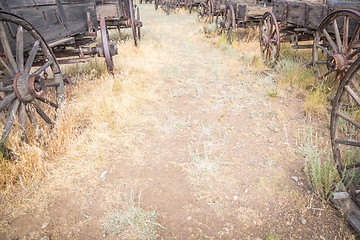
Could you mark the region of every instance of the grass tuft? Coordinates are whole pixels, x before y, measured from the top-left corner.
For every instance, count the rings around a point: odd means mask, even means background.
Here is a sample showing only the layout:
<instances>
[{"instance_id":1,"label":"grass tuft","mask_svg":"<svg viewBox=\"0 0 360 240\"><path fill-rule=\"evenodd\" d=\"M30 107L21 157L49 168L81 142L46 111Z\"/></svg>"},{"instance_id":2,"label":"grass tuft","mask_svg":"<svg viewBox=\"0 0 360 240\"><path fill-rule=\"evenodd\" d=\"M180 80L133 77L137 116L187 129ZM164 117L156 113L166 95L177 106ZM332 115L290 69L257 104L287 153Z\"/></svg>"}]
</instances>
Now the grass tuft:
<instances>
[{"instance_id":1,"label":"grass tuft","mask_svg":"<svg viewBox=\"0 0 360 240\"><path fill-rule=\"evenodd\" d=\"M132 190L128 198L126 194L124 195L125 201L125 205L123 210L119 209L112 211L107 212L106 216L101 219L100 223L104 234L114 237L118 239L131 239L148 240L157 239L159 236L157 231L158 227L162 227L156 220L157 216L156 211L147 211L143 210L140 206L141 198L141 194L139 194L138 202L136 205L134 198L134 194Z\"/></svg>"},{"instance_id":2,"label":"grass tuft","mask_svg":"<svg viewBox=\"0 0 360 240\"><path fill-rule=\"evenodd\" d=\"M328 147L323 148L321 151L318 146L318 138L316 133L314 137L311 127L309 131L304 130L303 135L303 139L301 144L300 151L305 158L305 168L304 168L307 178L309 184L322 199L328 201L331 196L336 185L340 181L336 166L332 160L330 152L331 152Z\"/></svg>"}]
</instances>

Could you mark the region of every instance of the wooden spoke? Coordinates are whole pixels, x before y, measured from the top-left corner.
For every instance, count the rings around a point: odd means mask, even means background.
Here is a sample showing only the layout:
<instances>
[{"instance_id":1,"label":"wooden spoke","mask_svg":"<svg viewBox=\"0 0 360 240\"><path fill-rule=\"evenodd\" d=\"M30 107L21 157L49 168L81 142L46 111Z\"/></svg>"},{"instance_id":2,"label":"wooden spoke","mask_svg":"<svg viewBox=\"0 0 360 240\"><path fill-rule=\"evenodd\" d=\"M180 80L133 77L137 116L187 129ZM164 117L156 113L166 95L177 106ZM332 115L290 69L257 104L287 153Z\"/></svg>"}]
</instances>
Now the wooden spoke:
<instances>
[{"instance_id":1,"label":"wooden spoke","mask_svg":"<svg viewBox=\"0 0 360 240\"><path fill-rule=\"evenodd\" d=\"M40 44L40 41L38 40L36 40L31 50L28 58L26 62L24 71L27 73L29 73L32 66L38 49Z\"/></svg>"},{"instance_id":2,"label":"wooden spoke","mask_svg":"<svg viewBox=\"0 0 360 240\"><path fill-rule=\"evenodd\" d=\"M349 141L347 140L337 139L334 141L338 144L341 144L351 146L360 147L360 142Z\"/></svg>"},{"instance_id":3,"label":"wooden spoke","mask_svg":"<svg viewBox=\"0 0 360 240\"><path fill-rule=\"evenodd\" d=\"M24 41L23 32L23 28L22 26L18 26L17 30L16 41L16 59L17 65L19 69L20 72L23 72L24 70Z\"/></svg>"},{"instance_id":4,"label":"wooden spoke","mask_svg":"<svg viewBox=\"0 0 360 240\"><path fill-rule=\"evenodd\" d=\"M51 66L52 62L53 61L48 61L35 71L31 74L36 75L40 75L44 70L50 66Z\"/></svg>"},{"instance_id":5,"label":"wooden spoke","mask_svg":"<svg viewBox=\"0 0 360 240\"><path fill-rule=\"evenodd\" d=\"M7 65L1 56L0 58L0 62L3 67L13 76L15 75L15 74L14 70L9 67L8 64Z\"/></svg>"},{"instance_id":6,"label":"wooden spoke","mask_svg":"<svg viewBox=\"0 0 360 240\"><path fill-rule=\"evenodd\" d=\"M17 99L15 99L12 103L9 110L5 125L3 129L2 137L0 142L6 145L7 140L9 135L10 130L14 122L14 119L19 106L20 101Z\"/></svg>"},{"instance_id":7,"label":"wooden spoke","mask_svg":"<svg viewBox=\"0 0 360 240\"><path fill-rule=\"evenodd\" d=\"M328 54L332 56L335 54L329 50L321 45L319 44L316 46Z\"/></svg>"},{"instance_id":8,"label":"wooden spoke","mask_svg":"<svg viewBox=\"0 0 360 240\"><path fill-rule=\"evenodd\" d=\"M323 29L323 33L331 47L335 53L339 51L338 50L336 46L336 45L329 34L326 30L327 29Z\"/></svg>"},{"instance_id":9,"label":"wooden spoke","mask_svg":"<svg viewBox=\"0 0 360 240\"><path fill-rule=\"evenodd\" d=\"M16 94L12 93L8 95L0 102L0 111L4 109L10 102L14 100L16 96L14 95Z\"/></svg>"},{"instance_id":10,"label":"wooden spoke","mask_svg":"<svg viewBox=\"0 0 360 240\"><path fill-rule=\"evenodd\" d=\"M58 108L58 104L55 103L47 99L42 97L38 97L37 99L53 107Z\"/></svg>"},{"instance_id":11,"label":"wooden spoke","mask_svg":"<svg viewBox=\"0 0 360 240\"><path fill-rule=\"evenodd\" d=\"M13 90L13 86L11 85L12 86L0 87L0 92L12 92Z\"/></svg>"},{"instance_id":12,"label":"wooden spoke","mask_svg":"<svg viewBox=\"0 0 360 240\"><path fill-rule=\"evenodd\" d=\"M340 117L348 122L349 122L353 125L358 128L360 128L360 123L358 122L354 119L350 117L346 114L341 112L336 112L337 115L340 116Z\"/></svg>"},{"instance_id":13,"label":"wooden spoke","mask_svg":"<svg viewBox=\"0 0 360 240\"><path fill-rule=\"evenodd\" d=\"M360 25L360 23L358 23L356 27L354 32L353 37L352 37L348 47L346 50L346 53L350 53L354 43L356 41L359 39ZM359 49L360 48L356 49L359 50Z\"/></svg>"},{"instance_id":14,"label":"wooden spoke","mask_svg":"<svg viewBox=\"0 0 360 240\"><path fill-rule=\"evenodd\" d=\"M43 110L36 102L37 101L33 101L33 104L35 108L37 113L42 117L45 122L51 125L53 125L53 122L52 121L48 116Z\"/></svg>"},{"instance_id":15,"label":"wooden spoke","mask_svg":"<svg viewBox=\"0 0 360 240\"><path fill-rule=\"evenodd\" d=\"M349 18L348 16L344 16L344 23L343 38L343 49L347 49L348 47L348 42L349 26Z\"/></svg>"},{"instance_id":16,"label":"wooden spoke","mask_svg":"<svg viewBox=\"0 0 360 240\"><path fill-rule=\"evenodd\" d=\"M19 72L13 53L10 46L7 35L5 31L4 23L2 22L0 22L0 39L5 52L7 58L13 72Z\"/></svg>"},{"instance_id":17,"label":"wooden spoke","mask_svg":"<svg viewBox=\"0 0 360 240\"><path fill-rule=\"evenodd\" d=\"M344 87L345 89L350 95L357 103L358 104L360 105L360 100L359 96L354 92L356 91L353 91L349 85L347 85Z\"/></svg>"},{"instance_id":18,"label":"wooden spoke","mask_svg":"<svg viewBox=\"0 0 360 240\"><path fill-rule=\"evenodd\" d=\"M19 121L20 130L21 134L21 140L27 143L28 141L27 135L26 132L26 118L25 103L21 102L23 103L20 103L18 115Z\"/></svg>"},{"instance_id":19,"label":"wooden spoke","mask_svg":"<svg viewBox=\"0 0 360 240\"><path fill-rule=\"evenodd\" d=\"M338 48L340 53L344 52L342 50L342 46L340 33L338 28L337 21L338 20L334 19L333 23L335 35L337 47Z\"/></svg>"}]
</instances>

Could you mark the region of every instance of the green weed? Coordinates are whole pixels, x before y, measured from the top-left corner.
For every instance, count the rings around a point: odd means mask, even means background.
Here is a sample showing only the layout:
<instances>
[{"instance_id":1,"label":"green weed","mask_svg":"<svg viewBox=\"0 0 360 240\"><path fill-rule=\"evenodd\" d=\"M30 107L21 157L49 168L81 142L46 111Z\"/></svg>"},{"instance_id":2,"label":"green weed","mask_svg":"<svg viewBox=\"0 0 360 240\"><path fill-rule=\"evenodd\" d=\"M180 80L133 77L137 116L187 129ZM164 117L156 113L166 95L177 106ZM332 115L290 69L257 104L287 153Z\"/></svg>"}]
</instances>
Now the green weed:
<instances>
[{"instance_id":1,"label":"green weed","mask_svg":"<svg viewBox=\"0 0 360 240\"><path fill-rule=\"evenodd\" d=\"M314 137L311 127L309 131L304 130L302 143L300 148L300 152L302 153L305 158L305 171L309 185L313 188L318 195L325 200L329 200L331 196L335 186L339 181L339 176L335 165L332 160L330 153L331 152L328 147L323 148L321 151L318 146L318 139L316 133Z\"/></svg>"}]
</instances>

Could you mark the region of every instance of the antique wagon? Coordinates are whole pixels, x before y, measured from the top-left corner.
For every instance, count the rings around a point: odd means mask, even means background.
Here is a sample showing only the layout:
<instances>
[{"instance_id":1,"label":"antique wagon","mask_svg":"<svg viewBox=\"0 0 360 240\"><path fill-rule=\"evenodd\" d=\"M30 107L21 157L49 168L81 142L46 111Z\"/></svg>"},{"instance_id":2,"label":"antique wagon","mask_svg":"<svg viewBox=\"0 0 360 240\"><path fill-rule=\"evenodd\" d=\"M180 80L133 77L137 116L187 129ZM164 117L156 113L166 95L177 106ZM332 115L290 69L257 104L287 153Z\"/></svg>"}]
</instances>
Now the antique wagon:
<instances>
[{"instance_id":1,"label":"antique wagon","mask_svg":"<svg viewBox=\"0 0 360 240\"><path fill-rule=\"evenodd\" d=\"M29 1L21 0L17 1L7 0L0 0L0 7L0 73L0 119L6 119L3 123L3 130L0 142L1 152L5 155L10 153L9 147L13 145L8 139L19 138L24 141L28 140L30 136L40 136L38 121L44 121L48 124L46 128L50 129L54 122L55 116L55 111L65 99L64 83L60 69L59 64L66 63L83 62L89 60L90 56L97 55L102 56L106 47L111 55L116 54L116 45L108 42L96 45L89 45L96 40L98 23L96 15L95 2L88 0L37 0ZM19 131L10 131L15 122Z\"/></svg>"},{"instance_id":2,"label":"antique wagon","mask_svg":"<svg viewBox=\"0 0 360 240\"><path fill-rule=\"evenodd\" d=\"M281 40L291 42L293 49L312 49L312 62L308 65L313 67L319 80L321 89L331 92L331 109L330 132L332 146L333 158L342 181L335 194L331 199L336 206L340 208L355 229L360 233L360 198L359 194L360 184L359 180L360 154L360 51L360 2L356 0L334 0L309 1L274 0L272 12L266 12L262 18L260 25L260 44L263 57L266 63L272 66L278 61Z\"/></svg>"},{"instance_id":3,"label":"antique wagon","mask_svg":"<svg viewBox=\"0 0 360 240\"><path fill-rule=\"evenodd\" d=\"M140 20L140 15L139 8L133 4L133 0L96 0L96 13L99 20L100 30L103 31L107 31L104 29L111 29L115 28L119 30L123 28L131 28L135 45L137 45L137 41L140 40L142 23ZM106 27L101 30L101 22L104 18Z\"/></svg>"},{"instance_id":4,"label":"antique wagon","mask_svg":"<svg viewBox=\"0 0 360 240\"><path fill-rule=\"evenodd\" d=\"M229 42L232 42L234 38L234 32L237 28L251 26L256 25L260 22L262 15L266 12L271 10L271 0L233 0L229 1L218 1L213 2L213 16L216 16L216 24L219 34L225 33Z\"/></svg>"}]
</instances>

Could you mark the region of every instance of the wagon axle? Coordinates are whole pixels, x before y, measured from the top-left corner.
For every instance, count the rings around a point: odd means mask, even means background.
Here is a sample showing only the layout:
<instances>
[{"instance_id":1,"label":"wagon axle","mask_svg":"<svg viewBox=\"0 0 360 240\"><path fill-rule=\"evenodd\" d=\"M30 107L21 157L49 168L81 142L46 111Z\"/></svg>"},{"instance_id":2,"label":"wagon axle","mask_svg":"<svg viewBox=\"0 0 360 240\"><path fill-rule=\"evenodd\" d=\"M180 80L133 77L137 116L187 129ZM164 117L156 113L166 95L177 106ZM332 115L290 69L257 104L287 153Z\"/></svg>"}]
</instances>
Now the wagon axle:
<instances>
[{"instance_id":1,"label":"wagon axle","mask_svg":"<svg viewBox=\"0 0 360 240\"><path fill-rule=\"evenodd\" d=\"M336 71L345 70L346 66L348 65L348 61L345 55L340 53L331 56L331 55L327 58L326 63L327 69L332 71Z\"/></svg>"},{"instance_id":2,"label":"wagon axle","mask_svg":"<svg viewBox=\"0 0 360 240\"><path fill-rule=\"evenodd\" d=\"M31 74L24 72L23 72L16 75L13 81L13 84L14 92L18 99L24 102L30 102L37 98L39 98L43 96L45 91L45 83L42 78L38 75Z\"/></svg>"}]
</instances>

